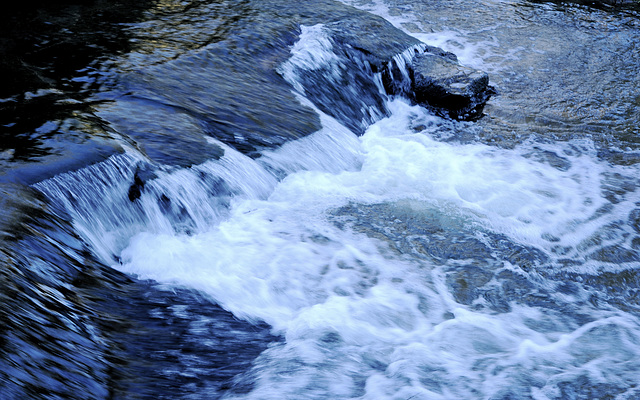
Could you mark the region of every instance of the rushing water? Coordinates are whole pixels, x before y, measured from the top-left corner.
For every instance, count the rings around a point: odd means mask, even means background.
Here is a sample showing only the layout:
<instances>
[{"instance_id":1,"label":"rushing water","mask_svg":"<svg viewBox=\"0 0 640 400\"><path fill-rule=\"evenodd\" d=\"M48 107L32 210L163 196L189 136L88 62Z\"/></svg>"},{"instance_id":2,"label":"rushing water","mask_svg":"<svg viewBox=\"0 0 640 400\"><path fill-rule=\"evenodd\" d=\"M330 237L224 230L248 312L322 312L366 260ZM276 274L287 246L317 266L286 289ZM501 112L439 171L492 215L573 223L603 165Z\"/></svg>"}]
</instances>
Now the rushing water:
<instances>
[{"instance_id":1,"label":"rushing water","mask_svg":"<svg viewBox=\"0 0 640 400\"><path fill-rule=\"evenodd\" d=\"M636 11L508 0L450 1L355 1L345 2L383 17L420 41L455 53L462 64L487 71L497 91L478 122L456 122L435 116L426 109L380 93L380 77L369 69L355 70L330 34L332 24L361 13L331 2L278 6L268 2L159 2L125 27L131 45L126 52L95 61L72 79L100 88L89 94L92 113L116 148L96 163L28 181L31 186L2 185L7 209L3 228L0 398L87 399L628 399L640 399L640 61L640 14Z\"/></svg>"}]
</instances>

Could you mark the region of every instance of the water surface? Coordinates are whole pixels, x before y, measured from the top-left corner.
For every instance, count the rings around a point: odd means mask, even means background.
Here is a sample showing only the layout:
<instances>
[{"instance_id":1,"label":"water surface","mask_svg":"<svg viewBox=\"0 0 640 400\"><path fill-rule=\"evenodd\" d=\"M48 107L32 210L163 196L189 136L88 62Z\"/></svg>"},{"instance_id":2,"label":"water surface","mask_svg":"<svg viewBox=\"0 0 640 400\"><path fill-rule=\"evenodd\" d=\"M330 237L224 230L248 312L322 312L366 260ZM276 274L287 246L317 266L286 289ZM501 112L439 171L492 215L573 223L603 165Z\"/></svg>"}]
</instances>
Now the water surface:
<instances>
[{"instance_id":1,"label":"water surface","mask_svg":"<svg viewBox=\"0 0 640 400\"><path fill-rule=\"evenodd\" d=\"M360 11L332 2L275 5L271 2L158 2L118 27L127 34L127 49L78 68L74 81L87 83L90 123L101 128L111 149L97 162L87 155L77 166L26 174L23 163L39 166L37 159L7 157L3 203L8 204L3 235L1 386L5 398L364 399L631 399L639 397L640 345L640 209L638 149L638 39L638 11L506 0L449 2L355 1L348 3L381 16L417 39L455 53L462 64L487 71L497 91L478 122L450 121L402 99L379 94L373 70L357 69L331 33L336 22L367 19ZM49 136L65 144L76 141L51 130ZM348 104L373 106L354 113ZM397 33L376 40L398 41Z\"/></svg>"}]
</instances>

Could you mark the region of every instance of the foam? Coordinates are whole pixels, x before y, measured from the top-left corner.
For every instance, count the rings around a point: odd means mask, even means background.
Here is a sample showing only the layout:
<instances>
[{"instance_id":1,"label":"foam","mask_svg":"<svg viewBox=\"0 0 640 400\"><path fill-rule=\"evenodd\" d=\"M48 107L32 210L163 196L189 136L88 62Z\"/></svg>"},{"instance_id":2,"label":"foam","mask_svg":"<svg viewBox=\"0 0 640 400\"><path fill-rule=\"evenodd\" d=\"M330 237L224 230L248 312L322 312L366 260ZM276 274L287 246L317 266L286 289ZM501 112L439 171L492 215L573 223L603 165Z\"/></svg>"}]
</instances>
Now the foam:
<instances>
[{"instance_id":1,"label":"foam","mask_svg":"<svg viewBox=\"0 0 640 400\"><path fill-rule=\"evenodd\" d=\"M540 268L559 273L561 257L572 261L579 272L639 267L634 260L621 265L585 259L585 253L612 244L627 246L632 229L620 223L640 201L639 192L630 189L613 202L602 193L613 175L632 180L640 175L639 166L613 166L598 160L592 141L583 140L551 144L528 142L509 150L476 143L443 142L436 139L444 121L399 99L387 104L392 115L373 124L360 139L331 118L320 113L323 129L253 160L225 146L225 156L188 169L161 169L135 203L124 196L141 159L131 154L117 156L85 172L105 178L97 190L72 192L75 183L95 181L78 172L61 176L38 186L73 211L74 223L85 238L115 268L138 277L198 289L240 319L267 322L286 342L272 346L254 362L254 390L241 394L229 394L228 398L267 399L361 398L378 399L560 398L563 386L583 380L594 387L605 384L631 391L640 369L640 324L636 316L613 307L595 307L590 301L591 290L582 286L572 294L548 292L549 303L520 302L517 296L506 299L507 305L501 312L481 307L490 301L483 297L473 304L459 304L447 284L448 269L469 264L482 270L512 271L531 285L531 293L557 285L504 259L496 266L481 258L435 262L415 254L399 252L387 238L365 233L333 219L334 211L349 205L406 204L418 219L440 214L467 231L501 236L512 245L522 244L542 251L550 260ZM305 29L288 65L280 72L295 85L295 68L318 68L335 62L321 25ZM395 216L385 214L374 221L382 233ZM88 202L99 191L108 202ZM168 212L161 200L163 195L172 201ZM418 121L424 127L419 133L412 129ZM610 225L622 225L621 231L610 231ZM568 248L560 254L554 249L559 246Z\"/></svg>"},{"instance_id":2,"label":"foam","mask_svg":"<svg viewBox=\"0 0 640 400\"><path fill-rule=\"evenodd\" d=\"M492 314L456 303L444 283L443 266L392 251L385 242L342 228L327 219L333 209L352 203L375 204L410 200L473 223L479 229L506 235L510 240L538 246L553 255L543 235L557 235L564 244L578 243L611 221L597 210L607 203L600 192L604 174L613 171L630 175L639 171L610 166L597 161L588 142L573 143L579 152L554 148L568 161L562 169L529 156L539 145L530 143L509 151L480 144L440 143L429 136L429 128L417 134L409 128L413 120L438 122L418 109L398 100L389 105L393 115L373 125L360 140L350 137L329 118L323 116L324 130L267 155L263 165L288 173L267 196L235 198L226 219L194 235L138 233L123 252L117 268L144 278L197 288L240 318L268 323L287 340L264 353L255 363L256 381L254 391L237 397L263 399L290 397L303 398L470 398L500 396L515 390L523 397L556 398L562 384L583 377L593 384L612 382L621 387L630 387L638 367L640 328L637 318L618 311L585 309L593 320L585 323L547 308L511 304L510 311ZM331 131L347 139L345 168L333 168L336 142L330 139ZM635 192L616 206L626 210L638 198ZM308 164L295 161L306 151L317 152ZM567 297L557 296L557 301L572 301Z\"/></svg>"}]
</instances>

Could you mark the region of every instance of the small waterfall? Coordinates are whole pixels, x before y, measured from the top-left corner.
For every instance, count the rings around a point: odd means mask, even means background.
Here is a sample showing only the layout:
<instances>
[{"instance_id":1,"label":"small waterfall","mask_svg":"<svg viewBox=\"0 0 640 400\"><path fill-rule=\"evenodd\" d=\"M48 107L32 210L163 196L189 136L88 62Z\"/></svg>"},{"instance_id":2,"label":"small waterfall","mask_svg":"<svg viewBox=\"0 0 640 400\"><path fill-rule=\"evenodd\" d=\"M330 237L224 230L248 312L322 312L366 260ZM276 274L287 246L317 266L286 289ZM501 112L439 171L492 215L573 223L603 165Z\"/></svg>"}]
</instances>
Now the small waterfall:
<instances>
[{"instance_id":1,"label":"small waterfall","mask_svg":"<svg viewBox=\"0 0 640 400\"><path fill-rule=\"evenodd\" d=\"M292 45L290 58L277 69L281 76L294 87L299 94L304 96L323 112L334 117L341 123L356 133L361 134L372 124L390 114L386 104L389 99L388 94L407 94L411 89L411 80L408 65L414 56L428 50L429 46L419 43L411 46L399 54L392 57L380 71L373 67L366 58L366 54L343 43L336 43L332 36L332 29L322 24L311 26L302 26L299 41Z\"/></svg>"},{"instance_id":2,"label":"small waterfall","mask_svg":"<svg viewBox=\"0 0 640 400\"><path fill-rule=\"evenodd\" d=\"M224 151L224 157L187 168L155 166L137 152L132 151L115 155L104 161L79 170L62 174L38 183L33 186L65 209L72 218L76 229L103 261L108 264L119 260L118 254L125 248L133 236L141 232L170 235L179 234L190 235L207 231L225 219L233 202L242 199L266 200L279 181L295 171L331 171L335 173L347 170L356 170L361 164L357 140L354 134L332 118L318 110L324 128L314 134L286 144L276 150L265 150L258 159L253 159L219 142Z\"/></svg>"},{"instance_id":3,"label":"small waterfall","mask_svg":"<svg viewBox=\"0 0 640 400\"><path fill-rule=\"evenodd\" d=\"M424 53L429 47L425 44L420 43L412 46L401 53L394 56L387 64L386 68L378 74L380 74L379 81L382 83L381 92L387 94L401 95L406 95L411 92L412 82L411 71L409 66L416 55Z\"/></svg>"},{"instance_id":4,"label":"small waterfall","mask_svg":"<svg viewBox=\"0 0 640 400\"><path fill-rule=\"evenodd\" d=\"M280 134L269 121L258 120L260 140L253 142L250 156L210 138L225 154L179 167L155 163L131 148L92 166L40 182L33 186L72 217L74 231L103 262L137 281L161 285L170 297L143 286L128 314L146 309L136 341L147 332L145 322L172 325L168 341L162 336L164 325L153 331L146 349L159 344L147 367L158 376L177 378L158 390L165 399L186 388L177 398L306 399L405 399L544 398L637 397L637 376L640 369L639 271L640 259L640 164L619 165L603 161L592 138L529 138L503 147L485 138L498 133L483 131L485 120L474 124L442 118L404 98L411 88L413 56L436 50L419 43L376 64L369 62L363 49L345 44L338 36L355 22L317 24L318 19L306 19L296 43L280 50L276 77L270 59L266 61L271 79L288 82L300 106L317 115L322 127L313 133L260 147ZM211 64L191 64L186 57L173 65L172 84L181 80L183 66L195 69L191 76L202 91ZM213 107L198 108L200 100L218 101L223 97L203 96L193 102L189 91L179 92L185 101L179 110L191 119L193 106L204 119ZM232 383L241 382L239 390L218 383L216 372L230 365ZM257 87L237 79L229 85L250 100ZM259 343L246 353L254 323L262 331ZM268 115L285 127L291 115L279 111ZM234 118L231 112L223 134L235 137ZM215 352L227 363L202 361ZM181 130L162 126L179 138ZM379 26L381 20L371 20L368 28ZM215 124L206 133L216 137ZM500 118L499 103L492 117ZM160 71L156 78L165 87Z\"/></svg>"},{"instance_id":5,"label":"small waterfall","mask_svg":"<svg viewBox=\"0 0 640 400\"><path fill-rule=\"evenodd\" d=\"M43 192L47 197L63 206L71 216L80 234L93 245L95 252L104 260L111 260L117 248L122 247L131 233L146 223L146 217L135 210L127 197L129 187L133 184L136 167L143 160L128 154L113 155L105 161L74 172L64 173L34 185L35 188Z\"/></svg>"},{"instance_id":6,"label":"small waterfall","mask_svg":"<svg viewBox=\"0 0 640 400\"><path fill-rule=\"evenodd\" d=\"M140 232L151 232L157 234L194 233L204 230L220 221L225 215L233 197L266 198L276 184L276 179L255 161L226 146L225 156L218 160L212 160L190 168L155 168L137 153L116 154L105 161L77 171L65 173L39 183L33 186L52 200L61 204L69 212L77 229L103 261L111 263L134 235Z\"/></svg>"}]
</instances>

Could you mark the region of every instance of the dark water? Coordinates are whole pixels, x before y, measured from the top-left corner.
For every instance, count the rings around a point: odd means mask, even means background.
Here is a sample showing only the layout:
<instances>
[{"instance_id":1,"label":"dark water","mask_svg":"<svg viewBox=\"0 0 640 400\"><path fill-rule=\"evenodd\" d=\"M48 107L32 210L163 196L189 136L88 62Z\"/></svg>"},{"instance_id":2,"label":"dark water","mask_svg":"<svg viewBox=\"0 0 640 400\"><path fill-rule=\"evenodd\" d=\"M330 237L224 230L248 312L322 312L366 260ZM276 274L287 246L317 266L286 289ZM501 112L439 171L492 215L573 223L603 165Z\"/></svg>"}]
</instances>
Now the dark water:
<instances>
[{"instance_id":1,"label":"dark water","mask_svg":"<svg viewBox=\"0 0 640 400\"><path fill-rule=\"evenodd\" d=\"M196 399L223 398L288 399L640 399L640 177L638 140L640 121L640 16L636 9L521 1L443 2L365 1L300 3L248 1L30 3L3 19L0 157L0 399ZM420 46L418 40L455 53L461 63L488 72L496 91L477 122L450 121L381 92L379 69L395 54L398 65Z\"/></svg>"}]
</instances>

